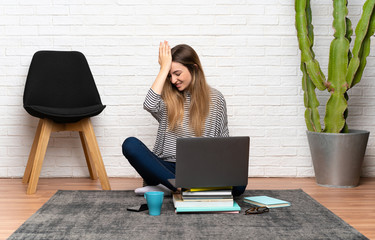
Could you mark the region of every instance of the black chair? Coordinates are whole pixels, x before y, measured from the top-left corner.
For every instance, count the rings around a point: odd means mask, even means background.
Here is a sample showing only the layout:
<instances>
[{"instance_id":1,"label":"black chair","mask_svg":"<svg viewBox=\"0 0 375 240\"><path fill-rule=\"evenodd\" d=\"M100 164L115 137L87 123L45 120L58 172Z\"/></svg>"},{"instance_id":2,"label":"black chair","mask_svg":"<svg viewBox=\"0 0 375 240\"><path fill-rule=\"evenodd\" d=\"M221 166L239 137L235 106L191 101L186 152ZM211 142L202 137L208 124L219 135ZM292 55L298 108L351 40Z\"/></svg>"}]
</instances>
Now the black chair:
<instances>
[{"instance_id":1,"label":"black chair","mask_svg":"<svg viewBox=\"0 0 375 240\"><path fill-rule=\"evenodd\" d=\"M78 131L80 136L91 179L99 179L104 190L110 190L110 186L104 165L90 119L90 117L95 116L101 113L105 107L102 103L86 58L82 53L74 51L39 51L34 54L31 62L24 90L23 103L25 110L31 115L40 119L23 178L23 183L29 183L27 194L32 194L36 192L39 177L51 132L62 131Z\"/></svg>"}]
</instances>

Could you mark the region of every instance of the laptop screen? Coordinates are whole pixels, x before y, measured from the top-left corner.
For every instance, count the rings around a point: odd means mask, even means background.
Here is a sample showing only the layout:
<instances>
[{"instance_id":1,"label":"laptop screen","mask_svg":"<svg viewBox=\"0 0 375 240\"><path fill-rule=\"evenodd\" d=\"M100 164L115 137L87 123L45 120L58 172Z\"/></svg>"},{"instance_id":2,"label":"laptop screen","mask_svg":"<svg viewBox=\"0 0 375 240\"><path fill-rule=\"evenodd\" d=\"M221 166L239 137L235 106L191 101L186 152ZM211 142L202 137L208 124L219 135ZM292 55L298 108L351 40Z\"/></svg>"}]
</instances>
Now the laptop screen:
<instances>
[{"instance_id":1,"label":"laptop screen","mask_svg":"<svg viewBox=\"0 0 375 240\"><path fill-rule=\"evenodd\" d=\"M205 137L193 138L181 138L177 139L176 162L176 172L175 187L185 188L204 187L247 186L248 176L249 151L250 137L246 137L215 137L209 138Z\"/></svg>"}]
</instances>

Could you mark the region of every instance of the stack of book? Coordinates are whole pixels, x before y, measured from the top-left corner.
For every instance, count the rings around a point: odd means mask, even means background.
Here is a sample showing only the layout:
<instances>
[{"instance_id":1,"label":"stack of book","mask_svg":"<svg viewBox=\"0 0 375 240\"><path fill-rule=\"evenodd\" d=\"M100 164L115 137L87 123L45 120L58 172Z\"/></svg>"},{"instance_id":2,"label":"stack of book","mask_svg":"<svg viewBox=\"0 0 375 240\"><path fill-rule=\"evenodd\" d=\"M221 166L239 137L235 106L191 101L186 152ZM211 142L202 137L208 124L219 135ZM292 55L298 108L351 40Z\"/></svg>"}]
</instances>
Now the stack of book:
<instances>
[{"instance_id":1,"label":"stack of book","mask_svg":"<svg viewBox=\"0 0 375 240\"><path fill-rule=\"evenodd\" d=\"M188 212L214 212L237 213L241 210L239 206L233 199L232 193L231 189L225 189L207 188L205 189L191 189L180 192L182 193L177 193L173 194L173 202L177 213Z\"/></svg>"}]
</instances>

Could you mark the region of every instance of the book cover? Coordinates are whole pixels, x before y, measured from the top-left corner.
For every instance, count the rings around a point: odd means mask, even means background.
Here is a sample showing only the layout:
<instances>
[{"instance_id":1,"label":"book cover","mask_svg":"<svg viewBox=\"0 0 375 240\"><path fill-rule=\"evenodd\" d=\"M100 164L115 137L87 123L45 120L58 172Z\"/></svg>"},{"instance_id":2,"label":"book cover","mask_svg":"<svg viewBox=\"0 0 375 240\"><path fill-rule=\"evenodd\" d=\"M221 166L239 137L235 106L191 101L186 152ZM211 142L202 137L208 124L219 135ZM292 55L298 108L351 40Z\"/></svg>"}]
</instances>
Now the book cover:
<instances>
[{"instance_id":1,"label":"book cover","mask_svg":"<svg viewBox=\"0 0 375 240\"><path fill-rule=\"evenodd\" d=\"M232 207L233 205L233 199L226 199L222 200L218 199L201 199L191 200L187 201L182 198L181 194L173 194L173 203L175 207L175 208L184 207Z\"/></svg>"},{"instance_id":2,"label":"book cover","mask_svg":"<svg viewBox=\"0 0 375 240\"><path fill-rule=\"evenodd\" d=\"M194 196L199 195L197 196L202 196L217 195L215 196L222 195L232 195L232 190L211 190L209 191L183 191L182 194L184 196Z\"/></svg>"},{"instance_id":3,"label":"book cover","mask_svg":"<svg viewBox=\"0 0 375 240\"><path fill-rule=\"evenodd\" d=\"M234 212L239 212L241 209L239 205L234 201L233 202L232 206L224 207L177 207L176 210L177 213L190 212L229 212L233 213Z\"/></svg>"},{"instance_id":4,"label":"book cover","mask_svg":"<svg viewBox=\"0 0 375 240\"><path fill-rule=\"evenodd\" d=\"M222 190L232 190L232 187L228 187L230 186L226 187L212 187L196 188L192 188L185 190L188 192L204 191Z\"/></svg>"},{"instance_id":5,"label":"book cover","mask_svg":"<svg viewBox=\"0 0 375 240\"><path fill-rule=\"evenodd\" d=\"M207 196L202 196L190 197L182 196L182 199L185 201L229 201L233 200L233 196L215 196L211 197Z\"/></svg>"},{"instance_id":6,"label":"book cover","mask_svg":"<svg viewBox=\"0 0 375 240\"><path fill-rule=\"evenodd\" d=\"M281 207L286 207L291 205L290 202L266 196L255 196L251 197L245 197L244 200L245 202L259 206L264 207L272 208Z\"/></svg>"},{"instance_id":7,"label":"book cover","mask_svg":"<svg viewBox=\"0 0 375 240\"><path fill-rule=\"evenodd\" d=\"M229 200L233 199L233 196L231 195L188 195L190 196L183 195L182 197L184 201L193 200L203 200L207 199L211 200L215 199L222 200Z\"/></svg>"}]
</instances>

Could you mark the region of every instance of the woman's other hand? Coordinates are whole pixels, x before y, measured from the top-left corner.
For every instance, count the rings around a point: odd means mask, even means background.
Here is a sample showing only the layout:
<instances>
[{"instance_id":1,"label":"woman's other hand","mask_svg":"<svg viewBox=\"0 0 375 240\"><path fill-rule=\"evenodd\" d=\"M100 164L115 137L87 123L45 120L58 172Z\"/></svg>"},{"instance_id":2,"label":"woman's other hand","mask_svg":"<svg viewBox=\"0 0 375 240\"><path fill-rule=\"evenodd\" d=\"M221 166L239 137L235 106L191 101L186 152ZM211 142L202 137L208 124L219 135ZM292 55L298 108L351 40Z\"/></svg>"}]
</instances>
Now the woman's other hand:
<instances>
[{"instance_id":1,"label":"woman's other hand","mask_svg":"<svg viewBox=\"0 0 375 240\"><path fill-rule=\"evenodd\" d=\"M168 71L170 70L172 62L171 48L167 41L163 41L165 42L160 42L159 49L159 54L158 61L161 68L162 69Z\"/></svg>"}]
</instances>

